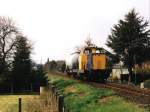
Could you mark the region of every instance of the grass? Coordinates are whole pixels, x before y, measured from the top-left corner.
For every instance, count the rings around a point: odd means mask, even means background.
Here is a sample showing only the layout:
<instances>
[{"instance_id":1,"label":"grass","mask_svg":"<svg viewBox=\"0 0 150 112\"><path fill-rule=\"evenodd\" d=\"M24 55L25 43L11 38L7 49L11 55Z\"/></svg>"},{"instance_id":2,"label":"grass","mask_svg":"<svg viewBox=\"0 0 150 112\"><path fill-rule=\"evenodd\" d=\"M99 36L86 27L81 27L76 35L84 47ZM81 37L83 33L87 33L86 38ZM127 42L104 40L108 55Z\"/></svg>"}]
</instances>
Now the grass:
<instances>
[{"instance_id":1,"label":"grass","mask_svg":"<svg viewBox=\"0 0 150 112\"><path fill-rule=\"evenodd\" d=\"M18 98L22 98L22 108L23 112L28 112L26 111L27 109L27 104L30 98L30 100L32 100L39 97L38 95L0 95L0 112L18 112Z\"/></svg>"},{"instance_id":2,"label":"grass","mask_svg":"<svg viewBox=\"0 0 150 112\"><path fill-rule=\"evenodd\" d=\"M142 108L139 108L137 105L130 102L116 95L115 94L112 90L108 89L100 89L93 87L89 85L83 84L73 80L66 79L62 77L56 76L52 76L51 74L50 79L50 83L52 83L61 91L64 96L65 107L66 106L70 111L68 112L144 112L146 111Z\"/></svg>"},{"instance_id":3,"label":"grass","mask_svg":"<svg viewBox=\"0 0 150 112\"><path fill-rule=\"evenodd\" d=\"M70 110L68 111L71 112L145 112L147 111L142 108L140 108L135 104L124 99L116 95L112 90L108 89L99 89L86 84L81 83L74 80L68 79L70 78L61 77L57 75L50 75L50 83L53 83L60 91L64 96L65 107ZM0 95L0 112L18 112L18 98L22 98L22 112L28 112L30 111L26 108L29 106L31 107L31 110L39 109L37 110L40 112L39 107L41 102L36 102L41 96L39 98L39 95ZM48 99L47 96L46 99ZM40 111L43 112L43 111L44 110Z\"/></svg>"}]
</instances>

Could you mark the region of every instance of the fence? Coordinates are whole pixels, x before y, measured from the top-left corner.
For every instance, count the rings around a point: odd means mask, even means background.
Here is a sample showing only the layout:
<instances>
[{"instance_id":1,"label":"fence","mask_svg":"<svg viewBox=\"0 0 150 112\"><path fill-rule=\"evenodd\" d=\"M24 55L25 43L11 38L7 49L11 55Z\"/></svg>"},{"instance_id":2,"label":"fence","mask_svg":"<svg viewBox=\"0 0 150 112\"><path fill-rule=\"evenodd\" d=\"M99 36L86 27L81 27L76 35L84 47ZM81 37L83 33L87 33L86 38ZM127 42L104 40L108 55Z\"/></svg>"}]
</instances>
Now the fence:
<instances>
[{"instance_id":1,"label":"fence","mask_svg":"<svg viewBox=\"0 0 150 112\"><path fill-rule=\"evenodd\" d=\"M69 112L69 111L65 106L64 100L64 96L62 95L60 90L57 89L55 85L50 84L45 90L46 91L42 92L39 96L38 94L34 95L30 94L31 95L8 95L4 95L0 97L0 111L11 112Z\"/></svg>"},{"instance_id":2,"label":"fence","mask_svg":"<svg viewBox=\"0 0 150 112\"><path fill-rule=\"evenodd\" d=\"M56 89L56 86L52 84L49 85L49 90L50 90L52 94L52 98L55 103L53 104L57 104L55 106L58 110L58 112L69 112L69 108L68 110L67 107L65 105L64 101L64 97L61 92L57 87Z\"/></svg>"},{"instance_id":3,"label":"fence","mask_svg":"<svg viewBox=\"0 0 150 112\"><path fill-rule=\"evenodd\" d=\"M57 87L56 89L56 86L52 84L51 84L46 88L47 89L40 94L40 98L32 101L29 101L28 105L27 106L27 112L36 112L34 111L43 112L69 112L69 111L65 106L64 100L64 96L62 94L60 90L59 91Z\"/></svg>"}]
</instances>

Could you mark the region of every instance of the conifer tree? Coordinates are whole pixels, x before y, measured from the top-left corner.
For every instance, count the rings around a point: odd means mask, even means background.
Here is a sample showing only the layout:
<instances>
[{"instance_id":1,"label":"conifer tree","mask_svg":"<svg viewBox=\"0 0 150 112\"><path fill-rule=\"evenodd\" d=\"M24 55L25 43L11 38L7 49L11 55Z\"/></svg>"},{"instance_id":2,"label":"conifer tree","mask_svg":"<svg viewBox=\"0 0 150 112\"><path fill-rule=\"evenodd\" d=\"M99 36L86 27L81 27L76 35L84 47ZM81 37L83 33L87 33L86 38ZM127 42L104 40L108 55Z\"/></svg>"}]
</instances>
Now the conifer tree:
<instances>
[{"instance_id":1,"label":"conifer tree","mask_svg":"<svg viewBox=\"0 0 150 112\"><path fill-rule=\"evenodd\" d=\"M143 19L143 17L139 16L139 14L134 11L136 10L133 9L126 15L124 20L120 20L118 24L114 25L114 26L111 31L111 33L108 37L106 45L111 48L114 52L115 53L119 56L120 60L124 62L124 63L128 68L130 76L129 80L129 82L132 74L132 69L135 63L136 64L140 64L145 61L150 59L150 29L148 29L148 22Z\"/></svg>"},{"instance_id":2,"label":"conifer tree","mask_svg":"<svg viewBox=\"0 0 150 112\"><path fill-rule=\"evenodd\" d=\"M14 54L13 69L12 74L13 72L13 83L16 90L17 91L28 89L29 89L30 85L31 81L30 83L31 71L31 61L30 57L31 51L31 44L30 46L29 42L26 37L22 36L18 36L16 40L16 44L17 43L15 47L16 50Z\"/></svg>"}]
</instances>

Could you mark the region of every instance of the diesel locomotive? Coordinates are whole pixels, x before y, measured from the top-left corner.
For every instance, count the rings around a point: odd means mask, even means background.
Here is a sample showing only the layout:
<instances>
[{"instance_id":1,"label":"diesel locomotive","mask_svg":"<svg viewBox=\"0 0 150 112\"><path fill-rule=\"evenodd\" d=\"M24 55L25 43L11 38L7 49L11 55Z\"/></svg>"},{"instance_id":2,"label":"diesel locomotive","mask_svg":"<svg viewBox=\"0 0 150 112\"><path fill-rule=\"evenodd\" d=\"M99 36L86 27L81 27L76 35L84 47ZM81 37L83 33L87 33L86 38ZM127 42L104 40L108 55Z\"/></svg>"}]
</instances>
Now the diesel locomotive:
<instances>
[{"instance_id":1,"label":"diesel locomotive","mask_svg":"<svg viewBox=\"0 0 150 112\"><path fill-rule=\"evenodd\" d=\"M112 54L103 48L99 47L85 47L84 49L79 52L72 53L68 59L67 57L66 66L66 72L76 78L87 79L85 80L91 81L95 81L106 82L106 81L110 74L112 70L111 68L112 68L111 60L112 60L111 56Z\"/></svg>"}]
</instances>

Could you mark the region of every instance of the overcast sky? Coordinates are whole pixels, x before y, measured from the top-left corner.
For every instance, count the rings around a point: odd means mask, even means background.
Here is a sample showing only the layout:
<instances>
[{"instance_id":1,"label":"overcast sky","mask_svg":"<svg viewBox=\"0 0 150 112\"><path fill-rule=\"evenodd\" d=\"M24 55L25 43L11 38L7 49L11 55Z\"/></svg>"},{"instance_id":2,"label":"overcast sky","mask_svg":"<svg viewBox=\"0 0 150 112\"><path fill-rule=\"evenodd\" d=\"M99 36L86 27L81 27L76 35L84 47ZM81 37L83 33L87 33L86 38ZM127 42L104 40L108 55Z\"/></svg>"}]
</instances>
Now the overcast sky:
<instances>
[{"instance_id":1,"label":"overcast sky","mask_svg":"<svg viewBox=\"0 0 150 112\"><path fill-rule=\"evenodd\" d=\"M88 37L89 33L95 44L102 47L106 48L105 44L108 34L110 34L110 30L114 24L117 24L118 20L123 18L126 13L134 7L138 13L146 19L150 21L150 0L0 0L1 5L0 8L0 16L7 16L11 17L22 31L34 44L34 48L33 52L32 57L35 61L40 62L40 61L45 62L48 58L57 60L60 59L64 59L68 54L72 53L75 47L82 44L84 40Z\"/></svg>"}]
</instances>

